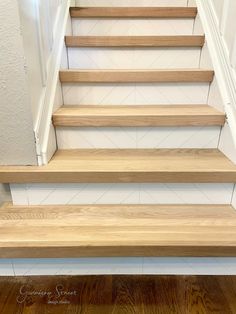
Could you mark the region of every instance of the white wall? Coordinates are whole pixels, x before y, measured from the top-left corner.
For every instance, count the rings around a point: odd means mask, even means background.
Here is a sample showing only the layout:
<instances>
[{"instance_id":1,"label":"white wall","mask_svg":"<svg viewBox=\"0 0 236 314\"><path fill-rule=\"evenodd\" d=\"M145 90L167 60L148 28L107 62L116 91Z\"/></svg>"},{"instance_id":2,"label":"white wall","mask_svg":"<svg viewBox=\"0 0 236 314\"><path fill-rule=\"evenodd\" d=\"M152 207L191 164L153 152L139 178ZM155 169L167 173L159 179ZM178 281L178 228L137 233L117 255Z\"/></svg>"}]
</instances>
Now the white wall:
<instances>
[{"instance_id":1,"label":"white wall","mask_svg":"<svg viewBox=\"0 0 236 314\"><path fill-rule=\"evenodd\" d=\"M20 22L17 3L17 0L5 0L0 2L0 97L1 101L0 112L1 121L0 122L0 165L10 165L14 164L21 165L36 164L36 155L34 138L32 117L30 107L28 86L27 85L27 77L25 71L24 51L20 29Z\"/></svg>"},{"instance_id":2,"label":"white wall","mask_svg":"<svg viewBox=\"0 0 236 314\"><path fill-rule=\"evenodd\" d=\"M222 37L224 41L232 67L236 70L236 1L234 0L212 0L212 3L215 9L215 11L218 22L219 29L222 35Z\"/></svg>"}]
</instances>

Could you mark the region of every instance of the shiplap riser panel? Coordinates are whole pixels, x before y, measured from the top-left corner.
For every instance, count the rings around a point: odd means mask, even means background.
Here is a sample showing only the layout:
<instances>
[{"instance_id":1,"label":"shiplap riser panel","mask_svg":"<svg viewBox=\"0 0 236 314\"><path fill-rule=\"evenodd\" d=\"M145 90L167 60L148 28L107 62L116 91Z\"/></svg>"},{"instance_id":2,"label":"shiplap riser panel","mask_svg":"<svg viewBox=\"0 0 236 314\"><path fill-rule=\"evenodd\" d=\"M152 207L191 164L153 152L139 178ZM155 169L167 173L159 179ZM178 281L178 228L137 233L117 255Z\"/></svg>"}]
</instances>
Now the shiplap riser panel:
<instances>
[{"instance_id":1,"label":"shiplap riser panel","mask_svg":"<svg viewBox=\"0 0 236 314\"><path fill-rule=\"evenodd\" d=\"M2 259L1 261L0 276L30 276L39 275L37 276L50 275L54 276L63 275L103 275L126 274L135 275L139 274L164 275L232 275L236 275L236 258L221 258L188 258L180 257L175 258L171 257L168 258L164 257L158 258L148 257L144 258L140 257L134 258L92 258L43 259Z\"/></svg>"},{"instance_id":2,"label":"shiplap riser panel","mask_svg":"<svg viewBox=\"0 0 236 314\"><path fill-rule=\"evenodd\" d=\"M120 6L132 6L130 7L137 6L137 7L144 6L155 6L165 6L163 7L170 6L187 6L188 2L188 0L141 0L98 0L100 1L92 0L76 0L75 2L76 6L80 7L81 6L92 6L92 7L96 6L100 7L105 6L105 7L110 6L115 6L113 7Z\"/></svg>"},{"instance_id":3,"label":"shiplap riser panel","mask_svg":"<svg viewBox=\"0 0 236 314\"><path fill-rule=\"evenodd\" d=\"M64 104L69 105L108 105L144 105L148 104L150 105L163 104L161 105L169 104L206 104L208 99L209 85L208 83L166 83L144 84L88 84L64 83L63 88Z\"/></svg>"},{"instance_id":4,"label":"shiplap riser panel","mask_svg":"<svg viewBox=\"0 0 236 314\"><path fill-rule=\"evenodd\" d=\"M183 68L198 68L199 66L201 48L193 48L188 48L120 48L68 48L69 68L74 69L144 69L144 70L148 69Z\"/></svg>"},{"instance_id":5,"label":"shiplap riser panel","mask_svg":"<svg viewBox=\"0 0 236 314\"><path fill-rule=\"evenodd\" d=\"M151 257L143 258L124 258L77 258L67 259L63 258L57 259L1 259L0 263L0 276L31 276L36 275L41 276L46 275L50 275L54 276L59 275L94 275L119 274L141 275L145 274L168 275L172 274L177 275L236 275L236 258L186 258L165 258L155 258Z\"/></svg>"},{"instance_id":6,"label":"shiplap riser panel","mask_svg":"<svg viewBox=\"0 0 236 314\"><path fill-rule=\"evenodd\" d=\"M88 148L118 148L116 149L125 148L217 148L219 139L221 127L149 127L140 127L136 128L122 127L111 128L103 127L92 127L94 128L86 127L85 128L79 127L57 127L56 129L58 149L65 149Z\"/></svg>"},{"instance_id":7,"label":"shiplap riser panel","mask_svg":"<svg viewBox=\"0 0 236 314\"><path fill-rule=\"evenodd\" d=\"M91 184L11 184L11 191L14 205L48 205L59 204L63 205L70 204L230 204L231 202L234 184L128 184Z\"/></svg>"},{"instance_id":8,"label":"shiplap riser panel","mask_svg":"<svg viewBox=\"0 0 236 314\"><path fill-rule=\"evenodd\" d=\"M173 18L171 19L152 19L154 18L146 19L110 19L98 18L100 19L92 18L81 19L77 18L72 18L72 34L75 36L146 36L169 35L192 35L194 26L194 18L178 19ZM202 32L196 34L202 35Z\"/></svg>"}]
</instances>

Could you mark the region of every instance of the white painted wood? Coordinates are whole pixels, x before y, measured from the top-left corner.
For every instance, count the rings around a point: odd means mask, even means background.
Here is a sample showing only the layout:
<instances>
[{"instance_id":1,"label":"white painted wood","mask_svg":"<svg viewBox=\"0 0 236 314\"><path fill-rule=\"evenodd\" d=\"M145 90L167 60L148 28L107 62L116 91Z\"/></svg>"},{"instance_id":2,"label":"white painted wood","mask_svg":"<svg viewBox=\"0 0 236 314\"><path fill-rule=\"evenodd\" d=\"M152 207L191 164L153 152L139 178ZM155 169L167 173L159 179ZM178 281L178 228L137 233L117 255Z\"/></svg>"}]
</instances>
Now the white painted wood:
<instances>
[{"instance_id":1,"label":"white painted wood","mask_svg":"<svg viewBox=\"0 0 236 314\"><path fill-rule=\"evenodd\" d=\"M234 69L235 72L236 70L236 33L233 41L232 48L230 54L231 65Z\"/></svg>"},{"instance_id":2,"label":"white painted wood","mask_svg":"<svg viewBox=\"0 0 236 314\"><path fill-rule=\"evenodd\" d=\"M224 0L224 2L222 6L222 12L221 17L219 21L219 28L222 35L225 33L226 25L227 21L227 17L229 9L229 5L231 0ZM212 9L214 5L213 3L215 2L210 3L212 4Z\"/></svg>"},{"instance_id":3,"label":"white painted wood","mask_svg":"<svg viewBox=\"0 0 236 314\"><path fill-rule=\"evenodd\" d=\"M10 188L11 192L12 202L15 204L28 205L27 189L25 185L10 184Z\"/></svg>"},{"instance_id":4,"label":"white painted wood","mask_svg":"<svg viewBox=\"0 0 236 314\"><path fill-rule=\"evenodd\" d=\"M216 76L211 84L208 99L208 104L213 107L221 111L222 112L224 112L224 101L223 101L219 86Z\"/></svg>"},{"instance_id":5,"label":"white painted wood","mask_svg":"<svg viewBox=\"0 0 236 314\"><path fill-rule=\"evenodd\" d=\"M134 128L121 127L111 128L79 128L61 127L57 129L57 144L60 149L92 148L112 148L116 149L125 148L217 148L219 140L219 138L221 127L174 127Z\"/></svg>"},{"instance_id":6,"label":"white painted wood","mask_svg":"<svg viewBox=\"0 0 236 314\"><path fill-rule=\"evenodd\" d=\"M225 45L225 39L221 34L215 9L212 0L196 0L198 6L198 10L200 15L206 36L207 41L217 79L224 104L225 112L226 112L229 125L230 133L231 131L234 146L236 147L236 82L236 74L234 70L231 66L231 64L227 48ZM226 5L229 3L227 1Z\"/></svg>"},{"instance_id":7,"label":"white painted wood","mask_svg":"<svg viewBox=\"0 0 236 314\"><path fill-rule=\"evenodd\" d=\"M94 105L103 104L116 105L120 104L127 105L143 105L147 104L151 105L160 104L206 104L208 99L209 85L208 83L175 83L153 84L72 84L63 84L63 95L64 103L68 105L78 105L82 104L85 105L89 104Z\"/></svg>"},{"instance_id":8,"label":"white painted wood","mask_svg":"<svg viewBox=\"0 0 236 314\"><path fill-rule=\"evenodd\" d=\"M97 1L91 0L76 0L76 6L127 6L155 6L187 6L187 1L189 0L154 0L156 1L150 0L101 0Z\"/></svg>"},{"instance_id":9,"label":"white painted wood","mask_svg":"<svg viewBox=\"0 0 236 314\"><path fill-rule=\"evenodd\" d=\"M59 12L56 18L56 24L55 26L56 32L54 35L54 42L48 61L48 76L47 80L46 85L42 92L43 98L39 112L35 129L35 136L37 140L37 146L40 164L46 164L52 155L55 151L56 147L56 139L53 140L53 136L51 122L51 118L53 110L55 97L57 89L58 83L58 72L60 68L61 63L65 65L65 61L62 62L62 55L65 59L65 49L63 54L64 40L64 36L66 33L69 14L70 1L66 1L64 0L59 7Z\"/></svg>"},{"instance_id":10,"label":"white painted wood","mask_svg":"<svg viewBox=\"0 0 236 314\"><path fill-rule=\"evenodd\" d=\"M197 68L199 64L201 48L169 48L146 48L139 49L135 48L123 49L112 48L114 49L102 48L68 48L69 62L69 67L77 69L150 69L173 68Z\"/></svg>"},{"instance_id":11,"label":"white painted wood","mask_svg":"<svg viewBox=\"0 0 236 314\"><path fill-rule=\"evenodd\" d=\"M236 275L236 258L167 258L163 257L157 258L117 258L75 258L71 259L67 258L57 259L2 259L0 262L0 276L32 276L36 275L40 276L47 275L112 275L135 275L189 275Z\"/></svg>"},{"instance_id":12,"label":"white painted wood","mask_svg":"<svg viewBox=\"0 0 236 314\"><path fill-rule=\"evenodd\" d=\"M236 163L236 149L234 145L234 142L231 130L229 125L228 123L222 128L221 137L220 135L219 149L230 159L235 163Z\"/></svg>"},{"instance_id":13,"label":"white painted wood","mask_svg":"<svg viewBox=\"0 0 236 314\"><path fill-rule=\"evenodd\" d=\"M130 35L128 36L165 35L191 35L194 23L194 19L114 19L105 19L101 18L97 19L96 18L90 19L81 19L73 18L72 20L73 34L79 36L123 36Z\"/></svg>"},{"instance_id":14,"label":"white painted wood","mask_svg":"<svg viewBox=\"0 0 236 314\"><path fill-rule=\"evenodd\" d=\"M211 0L211 3L214 10L214 14L218 24L222 37L222 41L223 41L228 54L230 57L231 64L234 69L236 68L236 35L234 31L231 31L236 28L236 21L235 17L236 13L236 2L233 0L215 0L213 1Z\"/></svg>"},{"instance_id":15,"label":"white painted wood","mask_svg":"<svg viewBox=\"0 0 236 314\"><path fill-rule=\"evenodd\" d=\"M15 205L24 205L28 202L29 205L77 204L230 204L231 202L234 184L145 184L91 184L12 184L11 186L13 201Z\"/></svg>"},{"instance_id":16,"label":"white painted wood","mask_svg":"<svg viewBox=\"0 0 236 314\"><path fill-rule=\"evenodd\" d=\"M213 3L214 8L217 18L217 22L219 26L220 24L221 18L222 16L223 6L225 2L224 0L214 0Z\"/></svg>"},{"instance_id":17,"label":"white painted wood","mask_svg":"<svg viewBox=\"0 0 236 314\"><path fill-rule=\"evenodd\" d=\"M209 68L213 69L213 65L209 49L207 42L206 42L202 48L200 59L199 67L202 68Z\"/></svg>"},{"instance_id":18,"label":"white painted wood","mask_svg":"<svg viewBox=\"0 0 236 314\"><path fill-rule=\"evenodd\" d=\"M203 35L204 33L204 32L200 16L199 15L198 13L194 21L193 30L193 34L196 35Z\"/></svg>"}]
</instances>

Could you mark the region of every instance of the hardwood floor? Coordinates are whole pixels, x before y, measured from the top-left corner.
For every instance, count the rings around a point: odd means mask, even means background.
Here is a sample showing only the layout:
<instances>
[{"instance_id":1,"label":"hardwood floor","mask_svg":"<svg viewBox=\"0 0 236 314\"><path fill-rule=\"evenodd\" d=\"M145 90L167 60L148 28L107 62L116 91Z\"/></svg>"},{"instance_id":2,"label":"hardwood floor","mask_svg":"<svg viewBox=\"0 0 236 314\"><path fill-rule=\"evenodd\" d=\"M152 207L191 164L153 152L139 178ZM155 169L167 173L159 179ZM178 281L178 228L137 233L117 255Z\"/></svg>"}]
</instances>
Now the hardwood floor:
<instances>
[{"instance_id":1,"label":"hardwood floor","mask_svg":"<svg viewBox=\"0 0 236 314\"><path fill-rule=\"evenodd\" d=\"M210 313L231 314L236 313L236 276L94 276L72 277L67 276L49 277L44 277L2 277L0 280L0 314L6 314L33 313L42 314L46 313L50 314L77 313L84 314L127 314L131 313L144 314L201 314Z\"/></svg>"}]
</instances>

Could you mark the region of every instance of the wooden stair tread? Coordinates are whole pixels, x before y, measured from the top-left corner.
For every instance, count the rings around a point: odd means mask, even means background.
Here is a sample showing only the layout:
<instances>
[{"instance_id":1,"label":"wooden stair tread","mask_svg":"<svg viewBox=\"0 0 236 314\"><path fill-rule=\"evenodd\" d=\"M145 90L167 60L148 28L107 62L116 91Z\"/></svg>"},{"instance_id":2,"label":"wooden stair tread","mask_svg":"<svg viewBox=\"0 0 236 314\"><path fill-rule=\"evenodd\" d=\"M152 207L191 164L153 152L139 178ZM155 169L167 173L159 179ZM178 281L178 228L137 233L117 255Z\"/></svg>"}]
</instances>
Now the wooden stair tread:
<instances>
[{"instance_id":1,"label":"wooden stair tread","mask_svg":"<svg viewBox=\"0 0 236 314\"><path fill-rule=\"evenodd\" d=\"M197 14L197 7L73 7L70 9L71 17L76 18L195 18Z\"/></svg>"},{"instance_id":2,"label":"wooden stair tread","mask_svg":"<svg viewBox=\"0 0 236 314\"><path fill-rule=\"evenodd\" d=\"M57 110L53 115L53 122L55 126L102 126L106 127L119 126L194 126L203 126L224 125L225 121L225 114L220 112L214 108L207 105L132 105L128 106L124 105L87 105L89 106L82 105L77 106L64 106Z\"/></svg>"},{"instance_id":3,"label":"wooden stair tread","mask_svg":"<svg viewBox=\"0 0 236 314\"><path fill-rule=\"evenodd\" d=\"M150 182L173 183L225 183L236 182L236 166L222 153L216 149L77 149L73 150L60 150L56 152L49 164L40 167L34 166L0 166L0 182L7 183L31 183L35 182L42 183L129 183L146 183Z\"/></svg>"},{"instance_id":4,"label":"wooden stair tread","mask_svg":"<svg viewBox=\"0 0 236 314\"><path fill-rule=\"evenodd\" d=\"M60 79L62 83L149 83L180 82L212 82L214 75L214 71L206 69L198 69L173 69L151 70L85 70L64 70L60 71Z\"/></svg>"},{"instance_id":5,"label":"wooden stair tread","mask_svg":"<svg viewBox=\"0 0 236 314\"><path fill-rule=\"evenodd\" d=\"M65 42L67 47L202 47L204 44L205 36L190 35L180 36L176 35L174 36L65 36Z\"/></svg>"},{"instance_id":6,"label":"wooden stair tread","mask_svg":"<svg viewBox=\"0 0 236 314\"><path fill-rule=\"evenodd\" d=\"M14 206L10 204L5 204L0 209L0 258L21 257L69 257L92 256L218 256L234 256L236 252L236 212L230 205L72 205L50 206Z\"/></svg>"}]
</instances>

